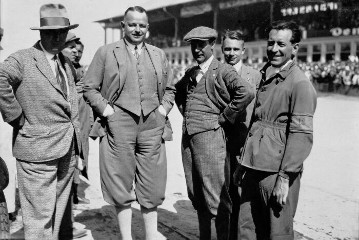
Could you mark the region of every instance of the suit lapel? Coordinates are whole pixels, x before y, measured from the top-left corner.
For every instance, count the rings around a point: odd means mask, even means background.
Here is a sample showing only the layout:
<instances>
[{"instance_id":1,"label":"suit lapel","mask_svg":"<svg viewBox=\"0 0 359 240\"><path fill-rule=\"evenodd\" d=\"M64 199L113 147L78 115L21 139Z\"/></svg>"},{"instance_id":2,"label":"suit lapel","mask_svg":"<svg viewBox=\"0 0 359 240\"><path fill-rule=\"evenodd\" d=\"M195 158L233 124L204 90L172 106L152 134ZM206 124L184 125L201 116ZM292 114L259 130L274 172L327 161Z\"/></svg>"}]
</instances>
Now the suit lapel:
<instances>
[{"instance_id":1,"label":"suit lapel","mask_svg":"<svg viewBox=\"0 0 359 240\"><path fill-rule=\"evenodd\" d=\"M118 64L119 76L119 80L120 92L122 88L126 79L127 67L126 67L128 62L126 50L126 46L124 41L123 39L119 41L118 42L116 46L113 51Z\"/></svg>"},{"instance_id":2,"label":"suit lapel","mask_svg":"<svg viewBox=\"0 0 359 240\"><path fill-rule=\"evenodd\" d=\"M69 88L68 90L69 94L68 99L67 99L71 104L71 105L73 104L74 96L76 96L75 90L76 90L74 77L74 73L71 68L70 64L69 59L66 59L62 53L59 53L59 58L65 70L68 82ZM64 98L65 96L62 91L60 92L63 94Z\"/></svg>"},{"instance_id":3,"label":"suit lapel","mask_svg":"<svg viewBox=\"0 0 359 240\"><path fill-rule=\"evenodd\" d=\"M206 81L205 83L206 91L214 92L214 88L215 84L213 84L216 78L218 66L218 60L214 58L211 63L205 75L205 79Z\"/></svg>"},{"instance_id":4,"label":"suit lapel","mask_svg":"<svg viewBox=\"0 0 359 240\"><path fill-rule=\"evenodd\" d=\"M34 58L36 62L36 65L39 70L48 80L53 87L63 94L61 89L59 85L48 61L40 45L39 46L39 42L37 42L33 48Z\"/></svg>"},{"instance_id":5,"label":"suit lapel","mask_svg":"<svg viewBox=\"0 0 359 240\"><path fill-rule=\"evenodd\" d=\"M158 52L154 50L155 49L151 46L147 44L145 44L146 47L148 51L149 55L150 58L155 69L156 74L158 83L162 80L162 70L161 72L162 66L161 59Z\"/></svg>"}]
</instances>

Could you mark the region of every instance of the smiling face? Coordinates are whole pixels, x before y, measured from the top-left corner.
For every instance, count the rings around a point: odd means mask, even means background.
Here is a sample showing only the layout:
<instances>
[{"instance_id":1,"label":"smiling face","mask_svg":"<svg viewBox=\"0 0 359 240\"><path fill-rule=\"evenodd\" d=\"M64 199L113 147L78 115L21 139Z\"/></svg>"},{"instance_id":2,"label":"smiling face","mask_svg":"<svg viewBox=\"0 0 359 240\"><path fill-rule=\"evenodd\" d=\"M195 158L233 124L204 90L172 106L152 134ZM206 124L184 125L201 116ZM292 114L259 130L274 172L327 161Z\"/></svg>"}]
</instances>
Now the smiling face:
<instances>
[{"instance_id":1,"label":"smiling face","mask_svg":"<svg viewBox=\"0 0 359 240\"><path fill-rule=\"evenodd\" d=\"M212 43L211 41L211 43L207 40L193 40L189 43L191 44L191 48L192 54L197 63L200 64L204 62L209 59L212 55L213 54L214 42Z\"/></svg>"},{"instance_id":2,"label":"smiling face","mask_svg":"<svg viewBox=\"0 0 359 240\"><path fill-rule=\"evenodd\" d=\"M292 31L288 29L280 30L272 29L269 33L269 37L267 43L267 55L270 62L272 66L278 68L282 66L286 63L291 59L293 55L295 55L298 50L298 43L291 43L292 33Z\"/></svg>"},{"instance_id":3,"label":"smiling face","mask_svg":"<svg viewBox=\"0 0 359 240\"><path fill-rule=\"evenodd\" d=\"M243 55L245 51L244 45L244 41L235 39L227 38L223 41L222 48L222 52L223 52L226 63L233 65L237 64L242 58Z\"/></svg>"},{"instance_id":4,"label":"smiling face","mask_svg":"<svg viewBox=\"0 0 359 240\"><path fill-rule=\"evenodd\" d=\"M146 36L146 34L148 30L149 25L148 24L148 18L145 12L141 13L137 11L128 11L124 18L124 21L120 22L123 29L125 35L125 39L132 44L137 45L143 42Z\"/></svg>"}]
</instances>

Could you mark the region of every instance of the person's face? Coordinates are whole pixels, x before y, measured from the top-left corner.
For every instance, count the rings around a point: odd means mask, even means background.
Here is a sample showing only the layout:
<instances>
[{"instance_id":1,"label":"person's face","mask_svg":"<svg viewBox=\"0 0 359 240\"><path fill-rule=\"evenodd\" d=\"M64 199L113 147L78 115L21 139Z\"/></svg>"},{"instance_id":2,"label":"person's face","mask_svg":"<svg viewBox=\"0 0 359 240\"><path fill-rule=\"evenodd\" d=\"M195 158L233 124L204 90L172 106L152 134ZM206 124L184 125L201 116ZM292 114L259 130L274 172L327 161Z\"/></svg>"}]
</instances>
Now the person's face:
<instances>
[{"instance_id":1,"label":"person's face","mask_svg":"<svg viewBox=\"0 0 359 240\"><path fill-rule=\"evenodd\" d=\"M75 62L75 59L78 54L76 47L76 43L73 41L69 41L71 42L66 43L65 47L62 51L63 54L70 59L71 62Z\"/></svg>"},{"instance_id":2,"label":"person's face","mask_svg":"<svg viewBox=\"0 0 359 240\"><path fill-rule=\"evenodd\" d=\"M269 32L269 35L267 43L267 55L270 62L273 67L277 67L278 68L282 66L286 63L291 59L293 55L295 55L298 49L298 43L292 44L290 40L292 36L292 31L288 29L280 30L276 30L274 29Z\"/></svg>"},{"instance_id":3,"label":"person's face","mask_svg":"<svg viewBox=\"0 0 359 240\"><path fill-rule=\"evenodd\" d=\"M75 61L77 63L79 63L82 57L84 47L83 49L83 46L80 44L76 44L77 56L76 54Z\"/></svg>"},{"instance_id":4,"label":"person's face","mask_svg":"<svg viewBox=\"0 0 359 240\"><path fill-rule=\"evenodd\" d=\"M213 53L214 43L211 44L208 40L202 41L204 40L193 40L189 43L191 44L191 48L192 54L194 58L197 62L199 64L203 63L211 57Z\"/></svg>"},{"instance_id":5,"label":"person's face","mask_svg":"<svg viewBox=\"0 0 359 240\"><path fill-rule=\"evenodd\" d=\"M40 34L41 40L42 45L46 51L52 54L56 54L60 52L65 46L66 38L68 31L68 29L57 29L55 30L40 30Z\"/></svg>"},{"instance_id":6,"label":"person's face","mask_svg":"<svg viewBox=\"0 0 359 240\"><path fill-rule=\"evenodd\" d=\"M126 40L132 44L137 45L144 41L149 26L148 22L148 18L146 14L147 13L142 13L135 11L129 11L124 18L124 21L121 22L121 25L124 31L125 37Z\"/></svg>"},{"instance_id":7,"label":"person's face","mask_svg":"<svg viewBox=\"0 0 359 240\"><path fill-rule=\"evenodd\" d=\"M227 38L223 41L222 46L222 52L223 52L226 63L231 64L229 65L234 65L241 61L243 55L245 51L244 44L245 43L241 40Z\"/></svg>"}]
</instances>

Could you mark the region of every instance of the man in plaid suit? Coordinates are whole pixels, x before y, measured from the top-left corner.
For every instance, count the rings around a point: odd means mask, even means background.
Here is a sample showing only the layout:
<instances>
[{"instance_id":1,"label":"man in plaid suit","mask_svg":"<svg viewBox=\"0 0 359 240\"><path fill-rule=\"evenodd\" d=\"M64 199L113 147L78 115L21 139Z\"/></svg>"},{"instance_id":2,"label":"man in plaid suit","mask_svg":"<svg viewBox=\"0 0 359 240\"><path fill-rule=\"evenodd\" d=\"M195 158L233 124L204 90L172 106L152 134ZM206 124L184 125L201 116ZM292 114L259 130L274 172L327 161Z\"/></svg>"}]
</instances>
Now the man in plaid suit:
<instances>
[{"instance_id":1,"label":"man in plaid suit","mask_svg":"<svg viewBox=\"0 0 359 240\"><path fill-rule=\"evenodd\" d=\"M76 155L81 148L78 115L78 99L70 60L60 53L64 45L68 30L76 28L79 24L71 25L69 21L65 7L60 4L45 4L40 9L40 27L30 28L34 30L40 30L40 40L33 47L13 53L0 65L0 110L4 120L13 126L13 154L17 161L19 192L23 216L25 239L58 239L60 225L69 196L76 162Z\"/></svg>"}]
</instances>

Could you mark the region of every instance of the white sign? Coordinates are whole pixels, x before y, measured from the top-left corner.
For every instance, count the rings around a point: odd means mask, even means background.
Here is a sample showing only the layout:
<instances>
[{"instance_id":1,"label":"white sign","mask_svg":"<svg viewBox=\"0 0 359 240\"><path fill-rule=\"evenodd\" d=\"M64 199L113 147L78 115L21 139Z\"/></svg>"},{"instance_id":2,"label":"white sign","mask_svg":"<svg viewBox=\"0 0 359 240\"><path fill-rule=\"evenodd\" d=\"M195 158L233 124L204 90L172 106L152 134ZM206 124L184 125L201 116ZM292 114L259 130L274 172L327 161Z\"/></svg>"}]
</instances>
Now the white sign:
<instances>
[{"instance_id":1,"label":"white sign","mask_svg":"<svg viewBox=\"0 0 359 240\"><path fill-rule=\"evenodd\" d=\"M325 3L310 5L301 6L297 7L285 8L281 9L282 15L285 16L290 16L294 15L303 14L309 13L326 11L333 10L337 10L338 8L338 4L333 2L327 2L329 3Z\"/></svg>"},{"instance_id":2,"label":"white sign","mask_svg":"<svg viewBox=\"0 0 359 240\"><path fill-rule=\"evenodd\" d=\"M353 29L347 28L343 29L338 27L337 28L333 28L329 31L331 32L333 36L337 37L338 36L342 36L340 35L344 36L355 35L359 35L359 27L357 28L351 28Z\"/></svg>"}]
</instances>

